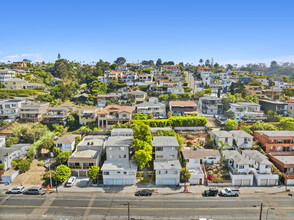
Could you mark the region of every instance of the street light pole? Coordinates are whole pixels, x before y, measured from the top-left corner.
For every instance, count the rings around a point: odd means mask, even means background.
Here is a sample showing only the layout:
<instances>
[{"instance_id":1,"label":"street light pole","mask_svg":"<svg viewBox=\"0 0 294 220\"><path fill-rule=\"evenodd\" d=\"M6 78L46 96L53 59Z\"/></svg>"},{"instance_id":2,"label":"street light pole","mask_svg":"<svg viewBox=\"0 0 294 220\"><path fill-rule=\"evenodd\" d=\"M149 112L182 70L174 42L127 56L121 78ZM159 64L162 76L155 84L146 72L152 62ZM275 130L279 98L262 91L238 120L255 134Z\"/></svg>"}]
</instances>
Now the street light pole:
<instances>
[{"instance_id":1,"label":"street light pole","mask_svg":"<svg viewBox=\"0 0 294 220\"><path fill-rule=\"evenodd\" d=\"M52 183L51 170L50 165L51 167L51 160L49 160L49 168L50 182L50 187L52 190Z\"/></svg>"},{"instance_id":2,"label":"street light pole","mask_svg":"<svg viewBox=\"0 0 294 220\"><path fill-rule=\"evenodd\" d=\"M130 213L129 202L127 203L128 205L128 220L130 220Z\"/></svg>"},{"instance_id":3,"label":"street light pole","mask_svg":"<svg viewBox=\"0 0 294 220\"><path fill-rule=\"evenodd\" d=\"M260 213L259 220L262 220L262 215L263 203L261 203L260 209Z\"/></svg>"}]
</instances>

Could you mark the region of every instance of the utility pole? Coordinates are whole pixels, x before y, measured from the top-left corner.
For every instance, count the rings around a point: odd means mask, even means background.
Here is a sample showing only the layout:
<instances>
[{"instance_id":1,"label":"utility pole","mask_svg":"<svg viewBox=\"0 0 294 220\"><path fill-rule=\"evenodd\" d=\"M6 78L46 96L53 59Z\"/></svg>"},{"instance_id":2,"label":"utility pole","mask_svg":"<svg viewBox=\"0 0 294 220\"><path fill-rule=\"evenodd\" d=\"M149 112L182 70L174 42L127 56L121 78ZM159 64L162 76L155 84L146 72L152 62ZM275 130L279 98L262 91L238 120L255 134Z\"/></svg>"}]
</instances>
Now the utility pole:
<instances>
[{"instance_id":1,"label":"utility pole","mask_svg":"<svg viewBox=\"0 0 294 220\"><path fill-rule=\"evenodd\" d=\"M262 215L263 203L261 203L260 209L260 213L259 220L262 220Z\"/></svg>"},{"instance_id":2,"label":"utility pole","mask_svg":"<svg viewBox=\"0 0 294 220\"><path fill-rule=\"evenodd\" d=\"M127 203L128 205L128 220L130 220L130 213L129 202Z\"/></svg>"},{"instance_id":3,"label":"utility pole","mask_svg":"<svg viewBox=\"0 0 294 220\"><path fill-rule=\"evenodd\" d=\"M51 160L49 160L49 168L50 182L50 187L52 190L52 183L51 170L50 165L51 167Z\"/></svg>"}]
</instances>

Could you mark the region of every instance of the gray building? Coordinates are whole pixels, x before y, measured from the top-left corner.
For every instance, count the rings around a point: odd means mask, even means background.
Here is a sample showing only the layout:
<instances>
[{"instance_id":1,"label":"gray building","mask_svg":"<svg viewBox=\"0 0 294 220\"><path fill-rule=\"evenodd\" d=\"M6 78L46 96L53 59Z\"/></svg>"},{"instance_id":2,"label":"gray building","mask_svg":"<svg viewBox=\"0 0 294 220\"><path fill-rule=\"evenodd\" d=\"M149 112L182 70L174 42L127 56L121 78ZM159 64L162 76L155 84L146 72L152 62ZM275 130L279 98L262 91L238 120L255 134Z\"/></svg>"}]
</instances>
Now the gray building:
<instances>
[{"instance_id":1,"label":"gray building","mask_svg":"<svg viewBox=\"0 0 294 220\"><path fill-rule=\"evenodd\" d=\"M14 160L18 160L24 158L26 155L26 153L30 146L30 144L18 144L8 147L1 147L0 150L0 163L3 163L4 165L4 170L6 170L10 168L11 166L11 162Z\"/></svg>"},{"instance_id":2,"label":"gray building","mask_svg":"<svg viewBox=\"0 0 294 220\"><path fill-rule=\"evenodd\" d=\"M223 108L222 99L217 97L209 96L207 97L200 97L198 103L198 112L203 114L212 115L218 115L223 114Z\"/></svg>"},{"instance_id":3,"label":"gray building","mask_svg":"<svg viewBox=\"0 0 294 220\"><path fill-rule=\"evenodd\" d=\"M262 110L266 113L264 114L268 114L268 110L269 112L270 110L277 113L277 114L285 116L288 115L287 109L288 105L288 103L276 101L268 100L260 100L259 102L261 106L261 110Z\"/></svg>"}]
</instances>

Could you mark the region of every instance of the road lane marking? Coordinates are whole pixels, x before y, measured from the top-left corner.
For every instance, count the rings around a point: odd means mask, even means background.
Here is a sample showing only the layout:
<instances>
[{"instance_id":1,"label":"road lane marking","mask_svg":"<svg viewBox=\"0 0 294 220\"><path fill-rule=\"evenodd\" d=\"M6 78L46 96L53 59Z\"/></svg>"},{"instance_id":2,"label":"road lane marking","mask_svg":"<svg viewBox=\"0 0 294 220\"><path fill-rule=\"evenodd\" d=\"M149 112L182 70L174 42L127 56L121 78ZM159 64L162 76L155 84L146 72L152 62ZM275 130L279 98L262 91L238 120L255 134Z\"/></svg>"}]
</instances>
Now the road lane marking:
<instances>
[{"instance_id":1,"label":"road lane marking","mask_svg":"<svg viewBox=\"0 0 294 220\"><path fill-rule=\"evenodd\" d=\"M175 207L171 208L165 207L162 208L156 207L145 208L141 207L132 207L132 210L259 210L259 207L227 207L229 208L221 207L211 207L207 208L191 207ZM51 206L45 207L45 206L42 208L55 209L86 209L89 207L67 206ZM1 205L2 208L38 208L41 206L25 205ZM101 210L99 209L106 210L110 209L113 210L123 210L128 209L125 207L93 207L90 209L94 209ZM294 207L283 207L283 209L288 210L294 210Z\"/></svg>"},{"instance_id":2,"label":"road lane marking","mask_svg":"<svg viewBox=\"0 0 294 220\"><path fill-rule=\"evenodd\" d=\"M85 211L83 216L82 220L86 220L87 219L91 209L95 200L96 196L97 195L93 193L91 198L88 204L88 206Z\"/></svg>"}]
</instances>

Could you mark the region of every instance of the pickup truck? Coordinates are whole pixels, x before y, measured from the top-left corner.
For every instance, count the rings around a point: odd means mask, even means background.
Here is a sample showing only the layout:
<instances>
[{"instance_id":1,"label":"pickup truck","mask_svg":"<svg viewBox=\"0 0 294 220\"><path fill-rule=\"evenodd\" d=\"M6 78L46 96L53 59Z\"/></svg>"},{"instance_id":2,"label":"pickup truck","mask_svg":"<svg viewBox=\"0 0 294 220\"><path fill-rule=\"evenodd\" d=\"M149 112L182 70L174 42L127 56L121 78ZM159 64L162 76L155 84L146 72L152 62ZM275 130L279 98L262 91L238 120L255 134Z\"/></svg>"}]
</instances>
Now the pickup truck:
<instances>
[{"instance_id":1,"label":"pickup truck","mask_svg":"<svg viewBox=\"0 0 294 220\"><path fill-rule=\"evenodd\" d=\"M220 196L229 197L229 196L233 196L238 197L240 195L240 191L237 189L225 188L225 189L220 191Z\"/></svg>"},{"instance_id":2,"label":"pickup truck","mask_svg":"<svg viewBox=\"0 0 294 220\"><path fill-rule=\"evenodd\" d=\"M203 196L217 196L218 192L218 190L214 188L209 188L209 190L205 190L203 194Z\"/></svg>"}]
</instances>

